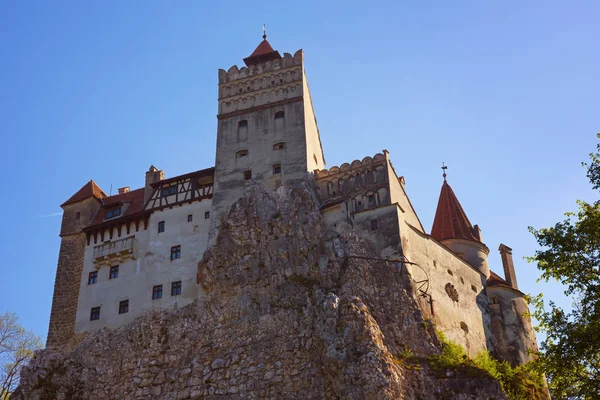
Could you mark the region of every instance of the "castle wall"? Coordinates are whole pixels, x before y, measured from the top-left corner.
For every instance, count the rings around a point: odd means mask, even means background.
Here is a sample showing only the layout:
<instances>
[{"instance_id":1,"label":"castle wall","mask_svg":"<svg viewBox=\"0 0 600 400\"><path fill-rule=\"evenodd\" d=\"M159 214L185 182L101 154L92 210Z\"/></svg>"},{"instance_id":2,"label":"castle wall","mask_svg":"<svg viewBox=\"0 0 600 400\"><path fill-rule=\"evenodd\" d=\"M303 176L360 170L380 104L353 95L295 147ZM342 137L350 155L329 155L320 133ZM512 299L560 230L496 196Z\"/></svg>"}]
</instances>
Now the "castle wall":
<instances>
[{"instance_id":1,"label":"castle wall","mask_svg":"<svg viewBox=\"0 0 600 400\"><path fill-rule=\"evenodd\" d=\"M206 248L210 223L211 199L201 201L152 213L149 220L148 229L130 233L137 240L136 259L128 259L120 264L118 278L109 279L110 267L114 264L104 265L97 270L94 261L94 240L85 249L84 267L81 274L80 293L77 309L76 333L103 328L115 328L127 323L150 310L158 308L180 307L191 303L199 294L196 280L197 264ZM171 296L171 282L182 281L182 295ZM181 245L181 259L170 260L171 246ZM100 320L90 321L91 308L101 306ZM162 299L152 299L153 286L162 284ZM129 299L129 312L122 314L118 314L120 301ZM97 284L88 285L88 273L98 270ZM165 232L158 233L158 224L161 220L165 222ZM117 237L116 230L113 236L114 240L124 239ZM193 222L188 222L187 217L192 214ZM205 212L209 212L209 219L205 218Z\"/></svg>"},{"instance_id":2,"label":"castle wall","mask_svg":"<svg viewBox=\"0 0 600 400\"><path fill-rule=\"evenodd\" d=\"M502 286L491 286L486 288L487 295L490 300L491 320L491 327L493 334L493 346L497 356L504 360L508 361L513 366L527 362L531 359L528 353L529 350L534 351L538 351L535 335L529 314L529 310L527 302L521 293L510 288Z\"/></svg>"},{"instance_id":3,"label":"castle wall","mask_svg":"<svg viewBox=\"0 0 600 400\"><path fill-rule=\"evenodd\" d=\"M82 231L83 227L88 224L100 206L100 202L91 197L77 203L63 206L63 214L61 228L61 240L52 303L48 334L46 346L50 348L61 345L71 338L74 332L76 321L77 304L79 295L79 281L83 264L86 239L85 235Z\"/></svg>"},{"instance_id":4,"label":"castle wall","mask_svg":"<svg viewBox=\"0 0 600 400\"><path fill-rule=\"evenodd\" d=\"M418 266L407 266L415 282L428 280L428 285L424 286L433 301L433 314L427 297L418 297L424 312L435 324L437 329L443 331L448 338L462 345L471 356L491 347L488 341L491 335L490 326L491 321L487 305L487 298L484 290L485 276L476 270L439 243L404 222L401 226L401 233L404 252L410 262L418 264Z\"/></svg>"},{"instance_id":5,"label":"castle wall","mask_svg":"<svg viewBox=\"0 0 600 400\"><path fill-rule=\"evenodd\" d=\"M293 57L285 52L284 58L245 68L232 67L228 72L219 70L219 107L214 184L213 211L215 216L209 237L215 237L223 215L237 199L245 195L255 183L261 183L270 190L287 181L308 178L308 172L324 164L317 129L303 69L303 55L301 49ZM251 179L245 179L245 171L251 171ZM280 172L276 172L275 165L280 166ZM320 146L317 152L316 143Z\"/></svg>"}]
</instances>

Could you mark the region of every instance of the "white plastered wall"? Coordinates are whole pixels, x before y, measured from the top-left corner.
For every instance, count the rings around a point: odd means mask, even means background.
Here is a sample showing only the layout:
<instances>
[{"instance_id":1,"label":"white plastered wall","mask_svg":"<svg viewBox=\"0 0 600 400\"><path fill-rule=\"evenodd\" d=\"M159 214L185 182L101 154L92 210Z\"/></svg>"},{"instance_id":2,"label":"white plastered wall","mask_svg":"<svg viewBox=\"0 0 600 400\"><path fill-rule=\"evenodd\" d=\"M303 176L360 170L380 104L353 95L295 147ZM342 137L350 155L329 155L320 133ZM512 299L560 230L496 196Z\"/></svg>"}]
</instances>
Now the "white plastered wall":
<instances>
[{"instance_id":1,"label":"white plastered wall","mask_svg":"<svg viewBox=\"0 0 600 400\"><path fill-rule=\"evenodd\" d=\"M138 233L133 229L129 236L134 235L137 242L137 260L130 259L119 265L119 273L117 278L109 279L110 265L101 267L98 271L97 284L88 285L89 272L96 270L93 260L94 240L90 242L85 251L83 268L75 329L76 333L104 328L115 328L127 323L151 309L159 308L180 307L191 303L199 294L200 287L196 284L197 264L206 249L211 215L206 220L205 213L211 211L211 199L206 199L201 201L155 212L150 217L147 231L143 229L143 222ZM182 281L182 294L177 296L171 296L171 282ZM181 259L170 260L171 246L181 245ZM152 286L163 284L162 299L152 299ZM100 320L90 321L91 308L101 306ZM119 315L119 302L129 299L129 312ZM159 221L165 221L165 232L158 233L158 225ZM113 240L123 239L129 235L118 237L115 230ZM193 222L188 222L188 217L191 213Z\"/></svg>"}]
</instances>

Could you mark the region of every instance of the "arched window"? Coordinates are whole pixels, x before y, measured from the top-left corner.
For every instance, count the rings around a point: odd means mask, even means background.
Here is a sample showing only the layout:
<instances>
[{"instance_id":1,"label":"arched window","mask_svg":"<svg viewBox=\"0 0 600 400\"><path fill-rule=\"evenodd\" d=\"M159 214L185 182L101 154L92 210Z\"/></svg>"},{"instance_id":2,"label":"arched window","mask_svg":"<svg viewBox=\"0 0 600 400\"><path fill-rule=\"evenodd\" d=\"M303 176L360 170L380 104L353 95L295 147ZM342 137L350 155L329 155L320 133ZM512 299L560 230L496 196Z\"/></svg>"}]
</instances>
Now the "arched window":
<instances>
[{"instance_id":1,"label":"arched window","mask_svg":"<svg viewBox=\"0 0 600 400\"><path fill-rule=\"evenodd\" d=\"M236 153L236 158L244 157L248 155L249 154L248 150L241 150L237 152Z\"/></svg>"},{"instance_id":2,"label":"arched window","mask_svg":"<svg viewBox=\"0 0 600 400\"><path fill-rule=\"evenodd\" d=\"M285 114L284 115L284 111L278 111L277 113L276 111L274 118L275 120L284 118Z\"/></svg>"},{"instance_id":3,"label":"arched window","mask_svg":"<svg viewBox=\"0 0 600 400\"><path fill-rule=\"evenodd\" d=\"M339 193L342 193L343 191L343 179L339 179L338 183L338 187Z\"/></svg>"},{"instance_id":4,"label":"arched window","mask_svg":"<svg viewBox=\"0 0 600 400\"><path fill-rule=\"evenodd\" d=\"M332 195L333 191L333 184L332 182L328 182L327 185L327 193L330 197Z\"/></svg>"}]
</instances>

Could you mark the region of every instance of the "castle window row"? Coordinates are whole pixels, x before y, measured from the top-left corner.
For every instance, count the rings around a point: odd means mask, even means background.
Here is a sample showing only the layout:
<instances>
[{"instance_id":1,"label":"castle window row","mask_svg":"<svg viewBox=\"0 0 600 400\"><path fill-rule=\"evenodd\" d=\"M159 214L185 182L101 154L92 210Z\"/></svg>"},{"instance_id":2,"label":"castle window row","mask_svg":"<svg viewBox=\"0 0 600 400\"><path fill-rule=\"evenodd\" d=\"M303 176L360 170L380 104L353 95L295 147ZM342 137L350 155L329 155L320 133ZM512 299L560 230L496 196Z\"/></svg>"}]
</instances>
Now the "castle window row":
<instances>
[{"instance_id":1,"label":"castle window row","mask_svg":"<svg viewBox=\"0 0 600 400\"><path fill-rule=\"evenodd\" d=\"M282 168L281 164L274 164L272 167L272 174L275 175L280 175L282 172ZM253 175L252 174L252 170L245 170L243 173L243 179L246 180L251 180Z\"/></svg>"},{"instance_id":2,"label":"castle window row","mask_svg":"<svg viewBox=\"0 0 600 400\"><path fill-rule=\"evenodd\" d=\"M244 150L240 150L235 153L236 158L240 158L245 157L249 155L249 151L246 149L242 149ZM278 142L273 145L273 150L282 150L286 148L286 142Z\"/></svg>"},{"instance_id":3,"label":"castle window row","mask_svg":"<svg viewBox=\"0 0 600 400\"><path fill-rule=\"evenodd\" d=\"M285 118L285 112L283 111L277 111L274 115L274 120L280 120ZM238 123L238 129L243 128L247 128L248 126L248 120L240 120Z\"/></svg>"},{"instance_id":4,"label":"castle window row","mask_svg":"<svg viewBox=\"0 0 600 400\"><path fill-rule=\"evenodd\" d=\"M159 221L157 227L157 233L161 233L165 232L166 222L164 221ZM193 214L189 214L188 216L187 214L187 222L193 222ZM209 219L210 217L210 212L208 211L206 211L204 217L205 215L205 219Z\"/></svg>"},{"instance_id":5,"label":"castle window row","mask_svg":"<svg viewBox=\"0 0 600 400\"><path fill-rule=\"evenodd\" d=\"M176 296L181 295L182 291L182 281L171 282L171 296ZM123 314L128 313L129 309L129 299L119 301L118 310L118 314ZM152 291L152 298L153 300L162 298L163 285L154 285ZM90 321L99 320L101 315L101 306L91 308L90 315Z\"/></svg>"}]
</instances>

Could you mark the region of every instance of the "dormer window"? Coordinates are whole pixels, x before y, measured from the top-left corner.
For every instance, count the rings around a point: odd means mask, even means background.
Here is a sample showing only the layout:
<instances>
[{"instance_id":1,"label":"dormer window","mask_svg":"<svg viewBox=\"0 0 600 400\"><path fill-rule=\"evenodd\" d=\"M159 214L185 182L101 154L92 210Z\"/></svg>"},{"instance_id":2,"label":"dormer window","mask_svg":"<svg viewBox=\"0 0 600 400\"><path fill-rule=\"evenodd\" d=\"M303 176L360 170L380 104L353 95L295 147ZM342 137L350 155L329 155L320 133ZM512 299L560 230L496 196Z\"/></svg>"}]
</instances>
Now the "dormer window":
<instances>
[{"instance_id":1,"label":"dormer window","mask_svg":"<svg viewBox=\"0 0 600 400\"><path fill-rule=\"evenodd\" d=\"M237 152L236 153L236 158L238 158L248 156L249 153L248 150L241 150Z\"/></svg>"},{"instance_id":2,"label":"dormer window","mask_svg":"<svg viewBox=\"0 0 600 400\"><path fill-rule=\"evenodd\" d=\"M116 207L118 208L115 208L105 211L104 218L107 219L113 218L119 216L121 213L121 207Z\"/></svg>"},{"instance_id":3,"label":"dormer window","mask_svg":"<svg viewBox=\"0 0 600 400\"><path fill-rule=\"evenodd\" d=\"M173 185L171 186L165 187L161 189L161 197L166 197L171 195L175 195L177 192L178 185Z\"/></svg>"},{"instance_id":4,"label":"dormer window","mask_svg":"<svg viewBox=\"0 0 600 400\"><path fill-rule=\"evenodd\" d=\"M238 128L243 128L248 126L248 121L246 120L242 120L238 122Z\"/></svg>"},{"instance_id":5,"label":"dormer window","mask_svg":"<svg viewBox=\"0 0 600 400\"><path fill-rule=\"evenodd\" d=\"M276 111L274 118L275 120L284 118L285 114L284 115L284 111L278 111L277 113Z\"/></svg>"}]
</instances>

